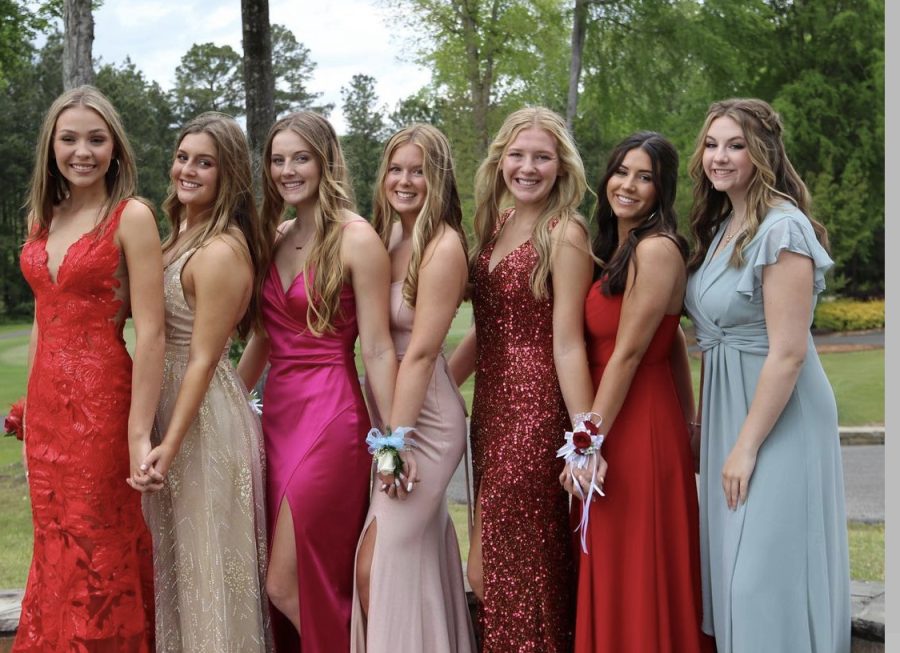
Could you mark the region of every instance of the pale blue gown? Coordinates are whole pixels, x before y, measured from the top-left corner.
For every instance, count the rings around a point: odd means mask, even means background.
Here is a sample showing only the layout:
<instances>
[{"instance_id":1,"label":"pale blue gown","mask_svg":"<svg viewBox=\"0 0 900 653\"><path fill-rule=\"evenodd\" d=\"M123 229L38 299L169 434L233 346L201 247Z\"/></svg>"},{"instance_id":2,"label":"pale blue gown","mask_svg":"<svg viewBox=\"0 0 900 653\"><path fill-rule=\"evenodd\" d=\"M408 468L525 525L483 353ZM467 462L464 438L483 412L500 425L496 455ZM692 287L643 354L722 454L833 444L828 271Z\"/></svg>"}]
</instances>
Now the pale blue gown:
<instances>
[{"instance_id":1,"label":"pale blue gown","mask_svg":"<svg viewBox=\"0 0 900 653\"><path fill-rule=\"evenodd\" d=\"M814 266L813 304L825 287L824 274L834 263L817 240L808 218L788 203L771 209L744 253L744 263L739 269L728 264L734 242L712 257L729 223L723 223L710 245L705 262L689 277L685 305L696 329L697 341L703 352L702 437L700 472L701 559L703 602L703 631L716 636L718 653L849 653L851 628L848 551L841 455L835 399L810 335L806 358L787 405L759 450L746 503L733 512L726 505L720 474L746 417L769 348L763 305L762 273L765 266L775 263L783 249L812 258Z\"/></svg>"}]
</instances>

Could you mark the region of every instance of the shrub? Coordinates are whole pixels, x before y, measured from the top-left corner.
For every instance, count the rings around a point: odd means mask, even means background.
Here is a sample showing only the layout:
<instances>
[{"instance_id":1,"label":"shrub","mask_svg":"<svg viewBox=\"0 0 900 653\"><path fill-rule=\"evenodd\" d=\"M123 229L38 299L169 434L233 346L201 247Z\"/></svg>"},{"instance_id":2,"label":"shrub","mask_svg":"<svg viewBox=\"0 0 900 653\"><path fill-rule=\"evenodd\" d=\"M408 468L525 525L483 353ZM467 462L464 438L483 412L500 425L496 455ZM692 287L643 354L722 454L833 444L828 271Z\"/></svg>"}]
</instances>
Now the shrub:
<instances>
[{"instance_id":1,"label":"shrub","mask_svg":"<svg viewBox=\"0 0 900 653\"><path fill-rule=\"evenodd\" d=\"M883 299L866 301L847 299L822 300L816 307L813 323L813 328L818 330L835 331L845 331L884 328L885 324L885 303Z\"/></svg>"}]
</instances>

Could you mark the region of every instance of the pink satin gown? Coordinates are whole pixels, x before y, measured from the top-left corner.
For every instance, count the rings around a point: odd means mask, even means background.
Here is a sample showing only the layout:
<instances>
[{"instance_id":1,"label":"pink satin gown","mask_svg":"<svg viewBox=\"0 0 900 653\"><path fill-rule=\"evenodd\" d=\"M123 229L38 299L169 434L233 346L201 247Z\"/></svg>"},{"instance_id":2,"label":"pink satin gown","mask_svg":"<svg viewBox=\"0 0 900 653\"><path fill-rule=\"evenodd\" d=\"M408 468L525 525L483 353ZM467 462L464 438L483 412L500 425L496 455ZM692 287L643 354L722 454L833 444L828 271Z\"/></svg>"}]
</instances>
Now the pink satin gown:
<instances>
[{"instance_id":1,"label":"pink satin gown","mask_svg":"<svg viewBox=\"0 0 900 653\"><path fill-rule=\"evenodd\" d=\"M349 650L351 604L353 589L355 547L367 512L371 457L364 442L370 423L354 362L354 346L358 333L354 295L349 284L343 285L334 330L317 337L308 330L306 321L308 301L301 272L285 290L273 264L263 285L263 320L270 342L270 367L264 391L262 420L267 458L267 498L269 533L271 539L280 507L286 501L292 514L296 546L302 647L291 624L276 610L272 610L278 652L331 653Z\"/></svg>"}]
</instances>

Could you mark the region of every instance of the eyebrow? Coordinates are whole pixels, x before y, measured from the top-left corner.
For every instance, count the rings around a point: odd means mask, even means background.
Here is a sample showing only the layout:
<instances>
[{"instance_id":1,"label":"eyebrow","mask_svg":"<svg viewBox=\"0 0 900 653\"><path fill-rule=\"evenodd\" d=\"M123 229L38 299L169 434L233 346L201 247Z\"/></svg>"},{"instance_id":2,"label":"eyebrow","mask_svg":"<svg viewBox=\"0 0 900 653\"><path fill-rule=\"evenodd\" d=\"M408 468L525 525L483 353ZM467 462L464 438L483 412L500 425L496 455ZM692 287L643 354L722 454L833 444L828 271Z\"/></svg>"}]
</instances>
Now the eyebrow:
<instances>
[{"instance_id":1,"label":"eyebrow","mask_svg":"<svg viewBox=\"0 0 900 653\"><path fill-rule=\"evenodd\" d=\"M653 171L650 169L642 169L638 168L636 172L650 174L651 176ZM623 163L618 166L620 169L631 170L628 166Z\"/></svg>"},{"instance_id":2,"label":"eyebrow","mask_svg":"<svg viewBox=\"0 0 900 653\"><path fill-rule=\"evenodd\" d=\"M103 133L105 134L109 133L108 129L104 128L98 128L89 130L89 134ZM59 133L78 133L77 130L66 128L57 129Z\"/></svg>"}]
</instances>

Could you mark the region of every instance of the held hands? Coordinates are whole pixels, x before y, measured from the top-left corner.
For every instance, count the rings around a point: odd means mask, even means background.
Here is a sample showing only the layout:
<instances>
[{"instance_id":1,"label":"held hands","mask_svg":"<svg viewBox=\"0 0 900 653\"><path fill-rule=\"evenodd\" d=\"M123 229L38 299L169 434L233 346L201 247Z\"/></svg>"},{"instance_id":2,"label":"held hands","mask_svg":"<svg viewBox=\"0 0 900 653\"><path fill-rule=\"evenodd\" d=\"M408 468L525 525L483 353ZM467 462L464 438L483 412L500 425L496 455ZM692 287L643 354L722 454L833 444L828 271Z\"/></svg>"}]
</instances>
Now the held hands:
<instances>
[{"instance_id":1,"label":"held hands","mask_svg":"<svg viewBox=\"0 0 900 653\"><path fill-rule=\"evenodd\" d=\"M565 490L574 497L584 500L590 487L592 479L592 472L595 471L594 482L602 492L605 481L608 465L604 458L598 452L591 455L594 460L587 468L573 468L570 463L566 464L558 479ZM597 500L597 495L593 495L592 500Z\"/></svg>"},{"instance_id":2,"label":"held hands","mask_svg":"<svg viewBox=\"0 0 900 653\"><path fill-rule=\"evenodd\" d=\"M155 492L162 489L166 474L175 454L165 442L152 449L148 439L131 448L131 475L127 480L128 484L134 489L142 493Z\"/></svg>"},{"instance_id":3,"label":"held hands","mask_svg":"<svg viewBox=\"0 0 900 653\"><path fill-rule=\"evenodd\" d=\"M748 449L737 442L725 462L722 471L722 484L725 497L729 509L735 510L747 500L750 479L755 468L757 453L756 449Z\"/></svg>"},{"instance_id":4,"label":"held hands","mask_svg":"<svg viewBox=\"0 0 900 653\"><path fill-rule=\"evenodd\" d=\"M384 492L391 498L398 498L404 501L410 493L414 490L416 484L421 480L418 476L416 460L413 452L407 449L399 452L399 455L402 462L402 467L398 475L378 473L376 483L380 483L380 491Z\"/></svg>"}]
</instances>

